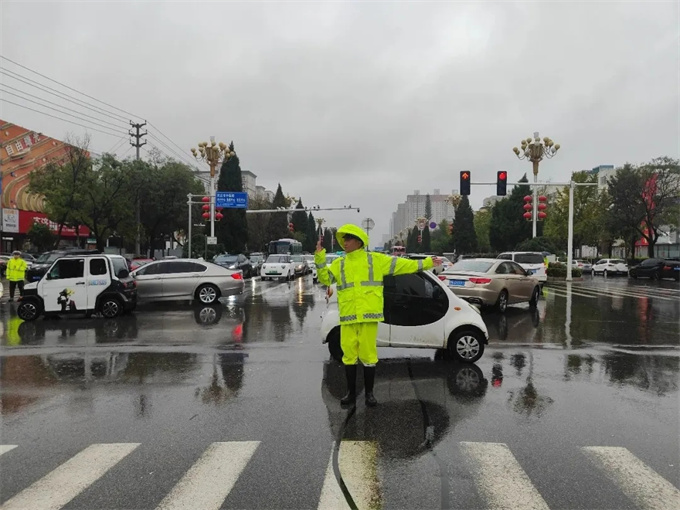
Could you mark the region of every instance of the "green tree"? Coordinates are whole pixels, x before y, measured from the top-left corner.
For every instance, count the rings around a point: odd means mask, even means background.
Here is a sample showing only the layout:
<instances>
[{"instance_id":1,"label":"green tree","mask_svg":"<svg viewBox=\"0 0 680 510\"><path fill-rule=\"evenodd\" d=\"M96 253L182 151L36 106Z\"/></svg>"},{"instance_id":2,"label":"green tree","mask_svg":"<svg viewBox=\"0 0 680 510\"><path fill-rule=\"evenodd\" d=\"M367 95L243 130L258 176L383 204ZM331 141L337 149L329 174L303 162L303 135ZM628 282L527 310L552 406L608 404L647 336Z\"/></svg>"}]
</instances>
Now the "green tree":
<instances>
[{"instance_id":1,"label":"green tree","mask_svg":"<svg viewBox=\"0 0 680 510\"><path fill-rule=\"evenodd\" d=\"M448 233L449 224L447 220L443 219L439 224L437 229L432 232L430 241L431 247L431 251L440 254L448 250L450 243L450 236Z\"/></svg>"},{"instance_id":2,"label":"green tree","mask_svg":"<svg viewBox=\"0 0 680 510\"><path fill-rule=\"evenodd\" d=\"M331 253L336 251L335 247L336 247L337 243L336 243L334 238L334 234L331 228L326 228L324 231L323 246L327 253Z\"/></svg>"},{"instance_id":3,"label":"green tree","mask_svg":"<svg viewBox=\"0 0 680 510\"><path fill-rule=\"evenodd\" d=\"M306 252L314 253L316 249L316 245L318 238L317 228L316 221L311 211L308 213L307 222L306 239L303 248Z\"/></svg>"},{"instance_id":4,"label":"green tree","mask_svg":"<svg viewBox=\"0 0 680 510\"><path fill-rule=\"evenodd\" d=\"M416 227L408 229L406 244L406 253L415 253L418 251L417 240L417 231Z\"/></svg>"},{"instance_id":5,"label":"green tree","mask_svg":"<svg viewBox=\"0 0 680 510\"><path fill-rule=\"evenodd\" d=\"M422 249L423 253L427 253L431 252L431 240L430 229L429 224L428 224L423 231L422 238Z\"/></svg>"},{"instance_id":6,"label":"green tree","mask_svg":"<svg viewBox=\"0 0 680 510\"><path fill-rule=\"evenodd\" d=\"M512 250L520 243L532 237L532 223L523 219L523 197L532 193L530 187L525 185L518 185L513 187L511 195L497 202L493 205L489 233L489 241L492 249L499 252ZM525 174L519 182L529 182ZM543 229L540 222L537 228Z\"/></svg>"},{"instance_id":7,"label":"green tree","mask_svg":"<svg viewBox=\"0 0 680 510\"><path fill-rule=\"evenodd\" d=\"M258 251L267 252L267 244L270 240L269 235L269 226L272 217L272 213L255 213L246 215L248 227L248 247L249 251L254 252ZM264 210L272 208L272 203L264 196L260 197L254 197L249 200L249 210Z\"/></svg>"},{"instance_id":8,"label":"green tree","mask_svg":"<svg viewBox=\"0 0 680 510\"><path fill-rule=\"evenodd\" d=\"M28 231L27 236L32 245L34 245L39 252L46 251L54 247L57 236L50 230L49 226L39 223L34 223Z\"/></svg>"},{"instance_id":9,"label":"green tree","mask_svg":"<svg viewBox=\"0 0 680 510\"><path fill-rule=\"evenodd\" d=\"M216 235L218 239L218 243L223 245L225 250L230 253L242 253L246 251L246 246L248 239L248 229L246 217L246 213L244 209L224 209L221 213L225 216L216 226ZM218 191L225 191L242 192L243 190L241 169L238 155L234 155L224 161L221 167L217 187ZM233 141L228 147L231 152L235 152Z\"/></svg>"},{"instance_id":10,"label":"green tree","mask_svg":"<svg viewBox=\"0 0 680 510\"><path fill-rule=\"evenodd\" d=\"M431 198L429 194L426 194L425 211L425 217L428 221L429 224L430 219L431 221L432 215Z\"/></svg>"},{"instance_id":11,"label":"green tree","mask_svg":"<svg viewBox=\"0 0 680 510\"><path fill-rule=\"evenodd\" d=\"M477 249L477 237L474 226L474 216L467 195L463 195L462 199L456 208L453 226L453 247L457 254L474 253Z\"/></svg>"},{"instance_id":12,"label":"green tree","mask_svg":"<svg viewBox=\"0 0 680 510\"><path fill-rule=\"evenodd\" d=\"M275 213L272 213L270 225L269 238L271 240L278 240L278 239L290 237L290 233L288 227L288 220L286 212L279 212ZM279 183L271 206L275 209L289 209L289 203L287 199L283 194L281 185Z\"/></svg>"},{"instance_id":13,"label":"green tree","mask_svg":"<svg viewBox=\"0 0 680 510\"><path fill-rule=\"evenodd\" d=\"M477 239L477 249L483 253L487 253L491 251L491 248L489 240L489 235L491 220L491 211L487 209L482 209L474 213L474 227Z\"/></svg>"},{"instance_id":14,"label":"green tree","mask_svg":"<svg viewBox=\"0 0 680 510\"><path fill-rule=\"evenodd\" d=\"M307 214L304 210L301 198L297 202L295 210L292 214L292 222L294 226L294 232L300 233L306 236L307 228L308 227L307 220Z\"/></svg>"}]
</instances>

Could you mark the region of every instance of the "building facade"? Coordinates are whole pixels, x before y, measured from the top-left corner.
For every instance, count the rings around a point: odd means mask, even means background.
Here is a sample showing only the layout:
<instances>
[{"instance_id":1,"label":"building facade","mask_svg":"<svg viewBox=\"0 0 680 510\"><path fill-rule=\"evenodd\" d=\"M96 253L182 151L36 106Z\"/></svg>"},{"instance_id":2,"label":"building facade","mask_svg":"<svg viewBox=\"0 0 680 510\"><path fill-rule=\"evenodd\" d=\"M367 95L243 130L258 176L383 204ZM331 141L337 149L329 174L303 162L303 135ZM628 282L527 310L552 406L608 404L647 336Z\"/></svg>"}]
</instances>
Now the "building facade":
<instances>
[{"instance_id":1,"label":"building facade","mask_svg":"<svg viewBox=\"0 0 680 510\"><path fill-rule=\"evenodd\" d=\"M390 238L398 238L400 233L404 234L416 224L417 218L425 216L425 212L427 199L428 194L421 194L419 190L414 190L413 194L407 195L406 201L397 205L397 210L392 214L390 222ZM429 195L431 207L431 216L430 221L438 224L445 219L449 222L452 222L455 215L455 209L449 199L450 195L458 194L458 190L452 190L451 194L442 194L439 189L434 189L432 194Z\"/></svg>"}]
</instances>

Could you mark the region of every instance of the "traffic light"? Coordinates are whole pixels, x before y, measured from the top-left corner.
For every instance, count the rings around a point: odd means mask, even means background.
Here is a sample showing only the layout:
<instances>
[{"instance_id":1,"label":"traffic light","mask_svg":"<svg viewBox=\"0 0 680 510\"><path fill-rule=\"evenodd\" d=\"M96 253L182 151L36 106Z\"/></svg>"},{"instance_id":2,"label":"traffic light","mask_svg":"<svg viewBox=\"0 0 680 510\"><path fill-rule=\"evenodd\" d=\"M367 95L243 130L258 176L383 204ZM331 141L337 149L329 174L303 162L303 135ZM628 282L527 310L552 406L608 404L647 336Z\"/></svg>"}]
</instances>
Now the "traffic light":
<instances>
[{"instance_id":1,"label":"traffic light","mask_svg":"<svg viewBox=\"0 0 680 510\"><path fill-rule=\"evenodd\" d=\"M497 196L507 196L507 172L503 171L497 171Z\"/></svg>"},{"instance_id":2,"label":"traffic light","mask_svg":"<svg viewBox=\"0 0 680 510\"><path fill-rule=\"evenodd\" d=\"M288 224L288 228L291 233L294 232L294 225L292 222Z\"/></svg>"},{"instance_id":3,"label":"traffic light","mask_svg":"<svg viewBox=\"0 0 680 510\"><path fill-rule=\"evenodd\" d=\"M460 195L470 195L470 185L471 175L469 171L460 171Z\"/></svg>"}]
</instances>

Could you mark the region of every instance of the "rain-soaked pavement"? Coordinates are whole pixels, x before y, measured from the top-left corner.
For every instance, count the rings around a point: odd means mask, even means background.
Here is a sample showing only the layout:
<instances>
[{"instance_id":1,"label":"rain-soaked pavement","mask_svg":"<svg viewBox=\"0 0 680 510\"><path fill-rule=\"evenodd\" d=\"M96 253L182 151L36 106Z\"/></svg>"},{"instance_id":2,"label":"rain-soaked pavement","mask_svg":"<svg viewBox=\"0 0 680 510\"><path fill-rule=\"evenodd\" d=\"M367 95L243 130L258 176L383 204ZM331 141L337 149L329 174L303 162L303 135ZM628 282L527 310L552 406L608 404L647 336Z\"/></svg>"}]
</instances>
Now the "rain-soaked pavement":
<instances>
[{"instance_id":1,"label":"rain-soaked pavement","mask_svg":"<svg viewBox=\"0 0 680 510\"><path fill-rule=\"evenodd\" d=\"M680 509L680 477L678 376L680 369L680 288L676 282L594 278L569 285L563 283L547 286L537 310L515 305L504 315L484 312L492 342L477 365L464 365L436 360L434 350L381 349L376 388L379 407L367 410L360 399L355 411L341 410L338 400L344 391L343 368L331 360L319 337L320 317L326 307L322 289L306 278L290 283L248 281L246 295L209 307L165 303L140 307L135 314L108 321L98 318L20 322L14 304L0 303L0 389L2 421L0 448L0 500L6 508L126 509L167 508L428 508Z\"/></svg>"}]
</instances>

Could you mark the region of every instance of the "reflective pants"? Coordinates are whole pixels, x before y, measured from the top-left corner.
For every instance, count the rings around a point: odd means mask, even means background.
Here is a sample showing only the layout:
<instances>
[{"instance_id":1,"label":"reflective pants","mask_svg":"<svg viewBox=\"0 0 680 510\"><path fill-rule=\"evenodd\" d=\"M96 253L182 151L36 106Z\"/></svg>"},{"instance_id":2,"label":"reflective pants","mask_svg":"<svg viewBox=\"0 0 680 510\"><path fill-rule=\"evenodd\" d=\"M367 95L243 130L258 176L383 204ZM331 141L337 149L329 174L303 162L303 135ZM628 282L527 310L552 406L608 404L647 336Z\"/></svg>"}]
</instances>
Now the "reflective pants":
<instances>
[{"instance_id":1,"label":"reflective pants","mask_svg":"<svg viewBox=\"0 0 680 510\"><path fill-rule=\"evenodd\" d=\"M375 366L378 361L377 350L377 344L378 322L368 322L364 323L357 323L346 325L341 325L341 345L343 352L343 365L356 365L358 360L365 366Z\"/></svg>"}]
</instances>

